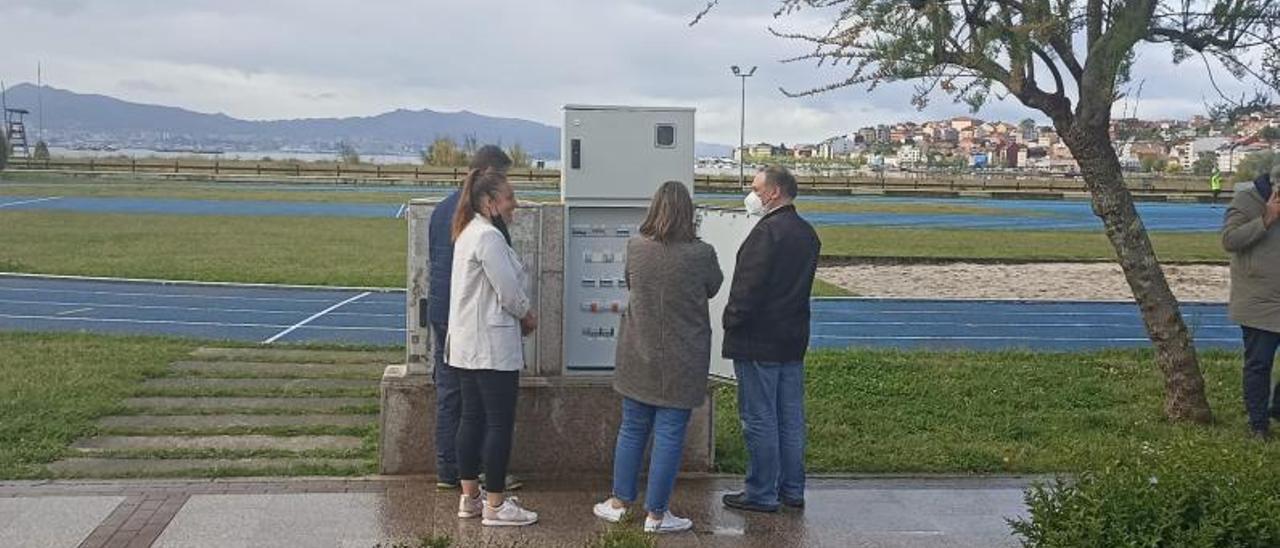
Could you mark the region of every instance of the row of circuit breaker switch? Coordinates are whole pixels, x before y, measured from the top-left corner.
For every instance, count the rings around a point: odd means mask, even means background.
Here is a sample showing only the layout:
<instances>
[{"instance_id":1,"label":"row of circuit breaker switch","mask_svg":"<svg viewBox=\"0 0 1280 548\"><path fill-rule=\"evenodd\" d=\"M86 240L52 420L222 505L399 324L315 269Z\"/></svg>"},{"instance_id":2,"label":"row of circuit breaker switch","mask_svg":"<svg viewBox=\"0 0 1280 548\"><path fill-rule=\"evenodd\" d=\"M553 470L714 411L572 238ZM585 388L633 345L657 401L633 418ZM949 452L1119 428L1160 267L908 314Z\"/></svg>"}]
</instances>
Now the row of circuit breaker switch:
<instances>
[{"instance_id":1,"label":"row of circuit breaker switch","mask_svg":"<svg viewBox=\"0 0 1280 548\"><path fill-rule=\"evenodd\" d=\"M584 337L593 338L606 338L610 339L615 337L616 332L616 328L612 327L585 327L582 332Z\"/></svg>"},{"instance_id":2,"label":"row of circuit breaker switch","mask_svg":"<svg viewBox=\"0 0 1280 548\"><path fill-rule=\"evenodd\" d=\"M618 226L611 229L606 225L571 225L570 230L573 237L616 237L627 238L637 232L637 228L633 226Z\"/></svg>"},{"instance_id":3,"label":"row of circuit breaker switch","mask_svg":"<svg viewBox=\"0 0 1280 548\"><path fill-rule=\"evenodd\" d=\"M608 289L615 288L626 289L628 286L625 278L612 279L608 278L602 278L598 279L590 278L583 278L581 284L582 287L587 288L597 288Z\"/></svg>"},{"instance_id":4,"label":"row of circuit breaker switch","mask_svg":"<svg viewBox=\"0 0 1280 548\"><path fill-rule=\"evenodd\" d=\"M581 304L581 310L585 312L598 313L621 313L627 309L627 303L619 301L604 302L590 301L586 301Z\"/></svg>"},{"instance_id":5,"label":"row of circuit breaker switch","mask_svg":"<svg viewBox=\"0 0 1280 548\"><path fill-rule=\"evenodd\" d=\"M599 263L620 263L625 262L625 253L612 251L585 251L583 261L588 264Z\"/></svg>"}]
</instances>

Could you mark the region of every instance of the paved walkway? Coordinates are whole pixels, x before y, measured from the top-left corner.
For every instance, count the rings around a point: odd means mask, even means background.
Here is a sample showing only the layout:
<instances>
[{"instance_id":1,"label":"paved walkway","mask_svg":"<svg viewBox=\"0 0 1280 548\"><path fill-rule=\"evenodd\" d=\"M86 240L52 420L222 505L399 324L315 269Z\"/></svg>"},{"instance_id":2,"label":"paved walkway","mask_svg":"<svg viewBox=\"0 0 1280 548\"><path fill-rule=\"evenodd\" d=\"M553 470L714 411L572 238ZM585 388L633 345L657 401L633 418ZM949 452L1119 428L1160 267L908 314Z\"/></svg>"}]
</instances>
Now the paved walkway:
<instances>
[{"instance_id":1,"label":"paved walkway","mask_svg":"<svg viewBox=\"0 0 1280 548\"><path fill-rule=\"evenodd\" d=\"M520 494L521 501L541 514L541 522L527 528L493 529L456 518L456 492L438 492L427 479L278 479L75 482L0 482L0 547L264 547L372 547L448 535L456 546L590 546L607 528L591 514L590 505L608 493L607 479L566 481L532 478ZM741 485L738 478L681 479L672 504L673 510L696 520L694 532L659 537L658 546L786 547L791 546L985 547L1018 545L1004 520L1025 514L1021 491L1030 480L1023 478L938 479L811 479L806 510L774 514L747 514L721 508L719 496Z\"/></svg>"}]
</instances>

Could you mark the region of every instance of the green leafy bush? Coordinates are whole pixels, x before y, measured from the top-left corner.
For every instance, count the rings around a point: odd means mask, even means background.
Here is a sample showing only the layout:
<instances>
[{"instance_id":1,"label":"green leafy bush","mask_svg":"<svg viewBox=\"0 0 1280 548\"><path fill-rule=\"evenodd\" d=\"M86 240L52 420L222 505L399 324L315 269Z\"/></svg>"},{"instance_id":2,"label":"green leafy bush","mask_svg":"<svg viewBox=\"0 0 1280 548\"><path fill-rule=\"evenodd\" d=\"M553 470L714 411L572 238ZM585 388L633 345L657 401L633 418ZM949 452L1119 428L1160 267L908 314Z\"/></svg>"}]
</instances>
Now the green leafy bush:
<instances>
[{"instance_id":1,"label":"green leafy bush","mask_svg":"<svg viewBox=\"0 0 1280 548\"><path fill-rule=\"evenodd\" d=\"M1210 451L1186 444L1160 449L1145 445L1135 457L1103 469L1084 473L1073 481L1060 479L1052 483L1033 486L1026 493L1030 519L1011 520L1011 526L1027 547L1193 547L1280 547L1280 475L1262 452Z\"/></svg>"}]
</instances>

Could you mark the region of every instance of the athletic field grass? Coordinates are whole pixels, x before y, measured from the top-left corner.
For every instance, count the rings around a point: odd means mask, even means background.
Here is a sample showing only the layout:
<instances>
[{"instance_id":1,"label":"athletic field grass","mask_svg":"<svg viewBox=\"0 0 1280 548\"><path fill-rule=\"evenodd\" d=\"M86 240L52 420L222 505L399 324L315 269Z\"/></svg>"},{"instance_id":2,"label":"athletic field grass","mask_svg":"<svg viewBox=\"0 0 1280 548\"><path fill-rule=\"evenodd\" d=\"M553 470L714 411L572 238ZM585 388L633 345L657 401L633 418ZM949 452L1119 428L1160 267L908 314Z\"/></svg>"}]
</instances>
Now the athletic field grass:
<instances>
[{"instance_id":1,"label":"athletic field grass","mask_svg":"<svg viewBox=\"0 0 1280 548\"><path fill-rule=\"evenodd\" d=\"M1202 366L1218 423L1206 427L1168 425L1160 416L1162 381L1148 350L1077 353L891 351L886 349L811 352L806 364L810 472L819 473L1029 473L1070 472L1103 466L1136 451L1158 451L1170 445L1193 445L1208 454L1258 452L1280 459L1280 444L1263 445L1248 441L1240 397L1239 356L1221 352L1202 353ZM0 455L0 479L43 477L42 465L61 457L70 442L96 432L95 419L121 411L120 401L142 391L141 380L166 375L166 365L187 355L201 341L165 338L62 333L0 332ZM722 471L741 473L746 460L732 387L717 388L717 460Z\"/></svg>"},{"instance_id":2,"label":"athletic field grass","mask_svg":"<svg viewBox=\"0 0 1280 548\"><path fill-rule=\"evenodd\" d=\"M237 217L115 214L0 210L0 271L50 274L216 281L386 287L402 287L405 282L406 231L403 219L382 219L307 217ZM823 227L819 229L824 255L874 257L942 257L964 259L1005 259L1108 260L1114 256L1102 234L1040 231L911 230L862 227ZM1215 234L1154 233L1152 237L1161 259L1172 261L1226 261ZM820 295L836 291L832 288L819 285Z\"/></svg>"}]
</instances>

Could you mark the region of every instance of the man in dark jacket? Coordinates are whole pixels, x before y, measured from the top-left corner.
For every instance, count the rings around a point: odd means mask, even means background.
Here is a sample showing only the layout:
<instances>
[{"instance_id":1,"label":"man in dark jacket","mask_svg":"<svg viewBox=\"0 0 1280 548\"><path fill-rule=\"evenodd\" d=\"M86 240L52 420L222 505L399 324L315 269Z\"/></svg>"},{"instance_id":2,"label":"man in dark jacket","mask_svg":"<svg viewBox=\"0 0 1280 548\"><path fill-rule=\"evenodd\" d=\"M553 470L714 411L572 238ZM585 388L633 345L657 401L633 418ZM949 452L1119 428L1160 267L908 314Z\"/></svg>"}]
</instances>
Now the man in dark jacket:
<instances>
[{"instance_id":1,"label":"man in dark jacket","mask_svg":"<svg viewBox=\"0 0 1280 548\"><path fill-rule=\"evenodd\" d=\"M772 165L757 174L752 184L752 192L745 200L749 213L763 215L738 251L732 285L723 318L724 338L722 357L734 360L738 389L739 412L748 454L748 464L744 492L725 495L723 501L727 507L751 511L775 512L781 504L802 509L804 502L805 471L804 467L805 433L803 360L809 343L810 297L821 244L814 229L798 215L793 202L797 194L797 181L786 169Z\"/></svg>"},{"instance_id":2,"label":"man in dark jacket","mask_svg":"<svg viewBox=\"0 0 1280 548\"><path fill-rule=\"evenodd\" d=\"M453 217L459 201L459 192L455 191L438 204L432 212L429 222L428 244L429 250L429 276L427 314L431 329L433 358L433 377L436 390L436 439L438 488L456 488L459 484L456 451L456 436L460 421L461 405L461 390L457 370L444 362L444 343L448 330L451 275L454 247L451 235ZM513 161L498 146L486 145L477 150L468 169L507 171ZM518 487L508 481L508 488L514 489Z\"/></svg>"}]
</instances>

